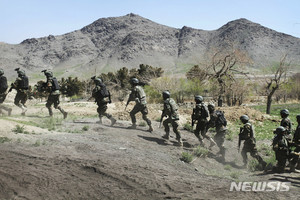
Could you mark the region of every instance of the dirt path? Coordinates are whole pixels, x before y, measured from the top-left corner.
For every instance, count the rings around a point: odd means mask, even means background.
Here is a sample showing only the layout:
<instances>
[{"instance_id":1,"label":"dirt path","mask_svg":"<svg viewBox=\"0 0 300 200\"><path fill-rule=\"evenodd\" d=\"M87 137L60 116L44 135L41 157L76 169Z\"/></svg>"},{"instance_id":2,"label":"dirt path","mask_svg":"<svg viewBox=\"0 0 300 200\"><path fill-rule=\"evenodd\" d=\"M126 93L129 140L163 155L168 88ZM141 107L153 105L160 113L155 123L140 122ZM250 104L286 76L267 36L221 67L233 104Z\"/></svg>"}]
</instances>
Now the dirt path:
<instances>
[{"instance_id":1,"label":"dirt path","mask_svg":"<svg viewBox=\"0 0 300 200\"><path fill-rule=\"evenodd\" d=\"M147 127L138 127L138 130L130 130L125 128L130 124L126 121L120 121L113 127L108 127L109 121L105 120L105 125L96 124L96 118L69 119L62 121L59 129L48 131L47 129L30 125L24 125L29 134L21 133L17 134L11 131L21 120L19 115L0 119L0 123L5 129L0 131L0 135L11 139L11 141L0 144L0 199L289 199L297 199L299 195L300 179L297 175L288 173L280 174L263 174L259 172L253 173L240 168L241 163L236 150L231 147L237 143L226 141L226 147L228 151L225 164L218 161L216 157L217 148L213 149L207 158L198 158L191 164L184 163L180 159L183 151L192 151L191 145L196 147L197 143L193 134L183 130L184 147L175 146L176 142L173 136L168 142L162 139L163 129L158 129L158 122L154 122L155 132L151 133L145 131ZM224 169L224 165L230 165L232 172L239 172L239 180L262 181L276 180L283 181L292 181L291 191L287 192L229 192L230 184L233 180L222 174L229 173ZM38 109L22 119L23 124L28 121L37 121L40 114L35 114L41 111ZM83 131L84 127L89 130Z\"/></svg>"}]
</instances>

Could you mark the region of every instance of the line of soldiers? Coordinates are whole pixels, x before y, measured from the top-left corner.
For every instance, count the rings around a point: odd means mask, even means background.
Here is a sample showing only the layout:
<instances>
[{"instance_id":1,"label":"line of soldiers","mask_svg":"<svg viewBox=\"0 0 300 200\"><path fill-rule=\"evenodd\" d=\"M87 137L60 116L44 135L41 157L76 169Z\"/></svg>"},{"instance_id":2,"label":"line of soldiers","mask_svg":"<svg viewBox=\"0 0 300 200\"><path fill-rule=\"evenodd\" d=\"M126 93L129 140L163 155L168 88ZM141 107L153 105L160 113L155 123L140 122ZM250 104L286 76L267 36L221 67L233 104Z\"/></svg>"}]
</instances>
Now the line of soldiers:
<instances>
[{"instance_id":1,"label":"line of soldiers","mask_svg":"<svg viewBox=\"0 0 300 200\"><path fill-rule=\"evenodd\" d=\"M225 136L227 132L227 122L222 111L216 110L214 104L210 103L207 107L204 103L202 96L196 95L194 99L196 104L192 114L192 128L197 121L197 125L194 134L202 146L204 145L203 139L207 138L210 142L210 148L216 145L219 147L219 153L223 161L225 161L225 150L224 146ZM280 126L274 131L275 135L272 145L276 155L277 164L276 171L283 172L285 167L286 161L290 161L290 171L296 171L295 166L297 164L300 150L300 115L297 115L297 119L298 125L293 139L291 132L292 128L288 110L285 109L280 112L282 119ZM164 106L161 117L160 124L163 123L165 134L163 138L168 140L170 137L170 129L169 125L171 124L179 146L183 146L181 134L178 129L179 125L179 121L178 106L175 101L171 96L170 91L163 91L162 94L164 102ZM244 141L243 147L241 153L245 167L247 164L247 153L257 159L262 168L266 168L266 163L258 153L252 124L250 123L248 115L242 115L239 120L244 124L240 129L238 147L238 151L240 150L241 142ZM132 124L128 129L136 129L136 119L135 115L141 111L143 120L145 120L149 127L148 131L153 132L151 121L147 116L148 112L147 106L146 95L137 78L130 79L131 88L131 92L126 105L125 110L131 100L136 102L135 106L130 112ZM95 82L95 87L92 92L92 96L95 100L98 106L97 110L100 124L104 116L111 120L111 127L115 124L117 120L107 113L107 104L111 102L111 96L109 91L100 78L93 76L91 79ZM65 119L68 113L63 110L59 105L60 88L57 81L50 70L42 70L47 79L43 89L49 92L48 99L46 105L49 111L51 117L53 114L51 107L54 103L54 108L60 110ZM22 115L25 115L26 109L25 103L27 99L28 79L24 71L17 68L18 77L11 87L9 92L13 89L17 89L17 94L14 103L22 109ZM7 80L2 69L0 69L0 113L4 108L10 116L12 110L2 105L3 101L5 100L7 87ZM207 135L209 128L215 128L216 132L214 139ZM291 151L291 147L296 147L295 151ZM168 118L163 121L164 117Z\"/></svg>"},{"instance_id":2,"label":"line of soldiers","mask_svg":"<svg viewBox=\"0 0 300 200\"><path fill-rule=\"evenodd\" d=\"M17 67L15 70L17 72L18 76L15 81L11 85L11 86L7 93L8 88L7 79L4 75L3 69L0 69L0 114L2 113L2 109L7 111L9 116L11 115L12 109L6 107L2 104L6 98L7 94L14 89L18 92L17 93L14 99L14 104L22 109L21 115L25 115L27 108L25 104L28 98L29 80L26 75L25 71ZM60 87L56 78L54 77L52 72L48 70L42 70L47 79L40 91L47 91L49 94L47 101L46 106L49 112L49 116L53 116L52 105L54 105L54 108L59 110L63 115L64 119L67 118L68 113L63 110L59 105L60 103L59 99L60 95Z\"/></svg>"},{"instance_id":3,"label":"line of soldiers","mask_svg":"<svg viewBox=\"0 0 300 200\"><path fill-rule=\"evenodd\" d=\"M14 88L17 92L17 93L14 100L14 104L22 109L22 115L25 115L27 108L25 104L27 100L28 96L27 95L27 91L29 87L29 82L28 78L25 73L25 71L20 69L21 68L16 68L15 71L17 71L18 76L15 81L11 85L11 86L7 93L8 88L7 79L4 75L4 73L3 69L0 69L0 105L0 113L2 113L2 109L8 112L8 115L11 115L12 109L8 108L3 105L2 104L6 98L7 94L13 90Z\"/></svg>"},{"instance_id":4,"label":"line of soldiers","mask_svg":"<svg viewBox=\"0 0 300 200\"><path fill-rule=\"evenodd\" d=\"M274 132L275 136L272 143L273 149L275 152L276 160L278 161L276 166L275 171L280 173L284 172L284 171L287 161L289 162L290 170L290 171L295 172L295 171L300 172L296 170L296 166L297 164L297 169L300 169L300 158L299 160L300 152L300 115L297 115L296 118L298 124L293 137L292 132L292 125L291 121L288 117L290 112L286 109L284 109L279 112L282 118L279 128L278 126Z\"/></svg>"},{"instance_id":5,"label":"line of soldiers","mask_svg":"<svg viewBox=\"0 0 300 200\"><path fill-rule=\"evenodd\" d=\"M219 147L219 153L223 161L225 161L225 150L224 143L227 130L227 121L223 112L219 110L215 110L215 106L211 103L207 106L204 104L202 96L196 95L194 99L196 104L191 117L192 119L192 128L197 121L197 125L194 133L201 145L205 145L203 141L205 138L210 141L210 148L216 145ZM281 113L282 117L281 126L275 130L277 135L273 140L273 148L276 154L276 158L278 161L277 167L278 169L285 164L285 160L291 160L290 165L291 171L295 172L295 165L298 160L297 152L300 152L300 127L299 123L294 136L294 144L296 149L293 153L288 145L285 150L290 149L282 154L282 148L277 149L279 138L285 138L289 135L284 133L291 133L291 124L288 118L288 110L282 110ZM239 120L244 124L240 129L238 147L238 151L240 150L241 142L244 141L241 153L243 160L244 166L246 166L248 161L247 154L248 153L257 160L263 169L265 168L267 164L259 154L257 150L253 127L247 115L242 115ZM162 95L164 102L164 106L161 117L160 124L163 123L165 133L162 137L168 140L170 137L170 123L174 131L176 138L179 146L183 146L181 134L178 129L179 125L178 120L179 122L178 106L175 101L171 96L170 91L163 91ZM153 128L150 121L147 116L148 112L146 99L146 95L137 78L132 78L130 81L132 87L131 92L126 105L125 110L130 101L135 101L136 103L130 114L132 125L127 128L136 129L136 113L141 112L143 118L149 126L148 132L152 132ZM99 114L100 122L103 115L111 119L111 125L115 124L116 120L110 115L106 113L107 108L106 104L111 102L110 98L110 94L104 95L105 91L102 91L103 95L97 95L96 93L101 91L101 88L107 89L100 78L92 77L97 87L93 91L93 96L99 106L97 110ZM210 128L216 128L216 133L213 139L207 133ZM297 117L298 124L300 119L300 114ZM109 101L103 100L109 96ZM285 144L290 145L293 143L284 143ZM163 121L164 117L168 118ZM292 138L290 134L288 138Z\"/></svg>"}]
</instances>

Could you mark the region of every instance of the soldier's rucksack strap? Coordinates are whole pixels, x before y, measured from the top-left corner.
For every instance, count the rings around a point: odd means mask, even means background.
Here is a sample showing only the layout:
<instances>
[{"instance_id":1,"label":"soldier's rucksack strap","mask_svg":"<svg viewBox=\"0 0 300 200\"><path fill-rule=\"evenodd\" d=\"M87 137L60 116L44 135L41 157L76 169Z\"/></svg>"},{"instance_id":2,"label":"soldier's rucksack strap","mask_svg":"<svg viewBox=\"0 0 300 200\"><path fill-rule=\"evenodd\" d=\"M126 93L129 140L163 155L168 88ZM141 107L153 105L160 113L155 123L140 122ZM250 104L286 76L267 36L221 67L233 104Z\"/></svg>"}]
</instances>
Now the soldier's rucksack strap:
<instances>
[{"instance_id":1,"label":"soldier's rucksack strap","mask_svg":"<svg viewBox=\"0 0 300 200\"><path fill-rule=\"evenodd\" d=\"M0 93L2 93L6 92L6 91L8 88L7 82L7 78L4 76L0 76Z\"/></svg>"},{"instance_id":2,"label":"soldier's rucksack strap","mask_svg":"<svg viewBox=\"0 0 300 200\"><path fill-rule=\"evenodd\" d=\"M60 90L60 87L56 78L54 76L52 79L52 91Z\"/></svg>"}]
</instances>

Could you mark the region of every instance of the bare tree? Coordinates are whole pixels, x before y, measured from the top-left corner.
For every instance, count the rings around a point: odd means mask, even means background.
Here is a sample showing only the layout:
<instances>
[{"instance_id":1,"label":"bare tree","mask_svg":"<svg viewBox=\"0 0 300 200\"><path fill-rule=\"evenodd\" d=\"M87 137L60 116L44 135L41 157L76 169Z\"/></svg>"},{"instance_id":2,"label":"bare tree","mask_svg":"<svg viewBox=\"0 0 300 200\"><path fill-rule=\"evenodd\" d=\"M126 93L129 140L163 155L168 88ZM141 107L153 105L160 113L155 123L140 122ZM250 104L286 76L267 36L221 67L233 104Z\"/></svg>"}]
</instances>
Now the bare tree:
<instances>
[{"instance_id":1,"label":"bare tree","mask_svg":"<svg viewBox=\"0 0 300 200\"><path fill-rule=\"evenodd\" d=\"M222 106L222 104L225 92L226 92L226 88L230 88L231 83L235 81L235 75L239 74L243 75L247 75L247 73L243 72L240 68L251 63L251 61L247 54L241 50L232 48L233 49L227 50L229 49L217 51L212 55L210 63L208 66L207 70L207 74L209 78L214 80L217 81L218 87L219 85L218 102L218 106Z\"/></svg>"},{"instance_id":2,"label":"bare tree","mask_svg":"<svg viewBox=\"0 0 300 200\"><path fill-rule=\"evenodd\" d=\"M279 88L279 87L287 82L287 73L288 67L290 64L291 63L287 64L286 63L287 54L285 54L280 60L279 67L278 65L275 69L275 72L273 77L266 80L266 88L265 86L267 97L267 103L266 114L270 114L271 106L272 102L272 98L274 94Z\"/></svg>"},{"instance_id":3,"label":"bare tree","mask_svg":"<svg viewBox=\"0 0 300 200\"><path fill-rule=\"evenodd\" d=\"M200 81L201 82L205 81L207 78L207 70L199 67L199 65L196 65L190 69L186 74L187 79L192 80L196 79Z\"/></svg>"}]
</instances>

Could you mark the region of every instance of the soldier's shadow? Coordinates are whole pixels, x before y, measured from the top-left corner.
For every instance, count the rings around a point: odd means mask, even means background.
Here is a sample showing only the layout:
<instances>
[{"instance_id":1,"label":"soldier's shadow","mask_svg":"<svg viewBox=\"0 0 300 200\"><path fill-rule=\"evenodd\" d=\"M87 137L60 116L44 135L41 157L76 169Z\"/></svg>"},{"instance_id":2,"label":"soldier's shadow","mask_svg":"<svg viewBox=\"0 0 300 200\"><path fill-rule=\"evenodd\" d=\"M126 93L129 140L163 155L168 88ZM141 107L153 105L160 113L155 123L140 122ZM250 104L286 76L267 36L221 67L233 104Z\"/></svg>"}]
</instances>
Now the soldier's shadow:
<instances>
[{"instance_id":1,"label":"soldier's shadow","mask_svg":"<svg viewBox=\"0 0 300 200\"><path fill-rule=\"evenodd\" d=\"M138 128L138 127L135 129L130 129L130 128L119 125L109 126L111 125L102 125L104 126L112 128L123 129L129 131L142 131L150 134L150 132L144 129Z\"/></svg>"},{"instance_id":2,"label":"soldier's shadow","mask_svg":"<svg viewBox=\"0 0 300 200\"><path fill-rule=\"evenodd\" d=\"M284 175L275 174L274 177L269 179L270 180L284 182L291 182L292 185L296 187L300 187L300 177L295 177Z\"/></svg>"},{"instance_id":3,"label":"soldier's shadow","mask_svg":"<svg viewBox=\"0 0 300 200\"><path fill-rule=\"evenodd\" d=\"M26 115L26 117L33 118L52 118L50 116L46 116L34 115Z\"/></svg>"},{"instance_id":4,"label":"soldier's shadow","mask_svg":"<svg viewBox=\"0 0 300 200\"><path fill-rule=\"evenodd\" d=\"M158 138L156 137L152 137L139 135L137 136L148 141L155 142L160 145L165 145L163 146L171 145L167 143L165 139Z\"/></svg>"}]
</instances>

